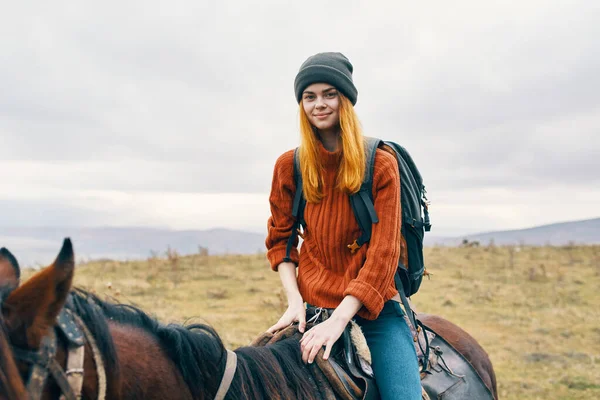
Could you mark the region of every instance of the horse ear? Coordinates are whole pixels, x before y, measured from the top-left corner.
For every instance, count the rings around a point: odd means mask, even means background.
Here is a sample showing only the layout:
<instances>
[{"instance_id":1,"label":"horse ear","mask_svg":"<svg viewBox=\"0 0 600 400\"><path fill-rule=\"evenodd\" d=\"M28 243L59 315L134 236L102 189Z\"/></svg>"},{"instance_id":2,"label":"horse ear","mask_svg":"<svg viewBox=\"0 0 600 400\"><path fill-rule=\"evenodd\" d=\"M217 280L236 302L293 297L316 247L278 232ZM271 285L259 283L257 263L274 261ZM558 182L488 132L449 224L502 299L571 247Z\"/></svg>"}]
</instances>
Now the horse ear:
<instances>
[{"instance_id":1,"label":"horse ear","mask_svg":"<svg viewBox=\"0 0 600 400\"><path fill-rule=\"evenodd\" d=\"M0 250L0 301L19 285L20 273L20 269L16 259L9 250L3 247Z\"/></svg>"},{"instance_id":2,"label":"horse ear","mask_svg":"<svg viewBox=\"0 0 600 400\"><path fill-rule=\"evenodd\" d=\"M4 303L5 318L10 331L24 334L27 346L31 348L39 347L41 340L55 324L58 315L65 303L71 287L74 270L74 254L71 242L68 238L64 240L63 245L54 263L35 275L12 292L7 298ZM24 338L22 335L14 335L18 337Z\"/></svg>"}]
</instances>

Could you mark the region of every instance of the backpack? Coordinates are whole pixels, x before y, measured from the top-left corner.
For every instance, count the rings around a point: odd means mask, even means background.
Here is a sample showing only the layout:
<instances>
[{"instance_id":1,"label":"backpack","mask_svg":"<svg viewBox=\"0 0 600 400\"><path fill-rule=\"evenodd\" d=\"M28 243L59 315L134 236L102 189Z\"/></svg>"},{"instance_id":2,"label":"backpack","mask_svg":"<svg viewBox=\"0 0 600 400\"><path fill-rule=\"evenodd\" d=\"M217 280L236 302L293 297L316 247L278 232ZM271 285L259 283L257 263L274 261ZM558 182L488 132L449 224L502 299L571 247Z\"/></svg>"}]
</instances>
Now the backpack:
<instances>
[{"instance_id":1,"label":"backpack","mask_svg":"<svg viewBox=\"0 0 600 400\"><path fill-rule=\"evenodd\" d=\"M364 179L358 192L349 196L354 214L362 233L360 237L347 247L354 251L370 240L372 224L378 223L379 218L374 209L372 187L376 149L386 146L394 152L397 159L400 175L402 219L401 233L406 242L408 253L408 265L404 266L400 260L395 277L395 283L407 311L410 309L405 297L410 297L419 290L425 270L423 256L423 243L424 233L431 229L426 192L421 175L406 149L394 142L367 137L365 147L367 158L367 166ZM301 171L298 154L298 147L294 154L294 176L296 188L292 212L295 222L287 245L285 261L290 261L290 252L300 227L305 228L304 211L306 201L303 196Z\"/></svg>"}]
</instances>

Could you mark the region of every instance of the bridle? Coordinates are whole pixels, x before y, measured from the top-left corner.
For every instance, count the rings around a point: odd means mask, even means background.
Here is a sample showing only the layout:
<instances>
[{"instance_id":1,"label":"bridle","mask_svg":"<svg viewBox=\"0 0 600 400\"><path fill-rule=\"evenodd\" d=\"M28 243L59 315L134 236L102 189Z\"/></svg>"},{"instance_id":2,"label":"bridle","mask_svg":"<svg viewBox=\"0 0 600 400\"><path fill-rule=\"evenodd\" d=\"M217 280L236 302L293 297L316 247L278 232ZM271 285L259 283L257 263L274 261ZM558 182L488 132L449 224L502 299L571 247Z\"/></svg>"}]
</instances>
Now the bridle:
<instances>
[{"instance_id":1,"label":"bridle","mask_svg":"<svg viewBox=\"0 0 600 400\"><path fill-rule=\"evenodd\" d=\"M91 348L95 363L98 380L98 400L104 400L106 392L106 375L101 355L92 336L81 319L67 308L63 308L58 316L56 326L42 340L38 350L24 349L16 346L12 346L13 355L15 359L32 365L31 373L26 383L27 391L31 400L37 400L41 399L46 380L50 374L61 390L60 400L77 400L81 399L84 375L84 365L85 347L86 341ZM66 370L62 369L56 358L59 334L66 340L68 352Z\"/></svg>"}]
</instances>

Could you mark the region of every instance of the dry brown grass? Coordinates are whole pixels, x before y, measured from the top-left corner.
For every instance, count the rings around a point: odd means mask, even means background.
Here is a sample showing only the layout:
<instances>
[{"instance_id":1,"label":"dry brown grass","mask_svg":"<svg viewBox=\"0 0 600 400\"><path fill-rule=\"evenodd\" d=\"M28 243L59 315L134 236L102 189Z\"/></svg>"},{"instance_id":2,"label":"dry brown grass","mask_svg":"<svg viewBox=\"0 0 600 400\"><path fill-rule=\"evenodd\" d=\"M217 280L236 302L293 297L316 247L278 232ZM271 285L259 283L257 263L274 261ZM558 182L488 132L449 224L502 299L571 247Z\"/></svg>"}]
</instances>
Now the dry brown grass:
<instances>
[{"instance_id":1,"label":"dry brown grass","mask_svg":"<svg viewBox=\"0 0 600 400\"><path fill-rule=\"evenodd\" d=\"M518 247L482 246L459 248L434 247L425 250L428 270L434 273L433 278L423 283L421 290L413 299L418 310L442 316L456 323L472 334L489 353L495 367L502 399L600 399L600 266L600 246L586 247ZM172 251L163 258L155 252L147 261L117 262L109 260L88 263L77 268L76 285L123 302L136 304L165 322L202 321L215 327L228 347L245 345L279 318L286 304L277 274L270 271L264 255L240 256L209 256L206 250L190 256L180 256Z\"/></svg>"}]
</instances>

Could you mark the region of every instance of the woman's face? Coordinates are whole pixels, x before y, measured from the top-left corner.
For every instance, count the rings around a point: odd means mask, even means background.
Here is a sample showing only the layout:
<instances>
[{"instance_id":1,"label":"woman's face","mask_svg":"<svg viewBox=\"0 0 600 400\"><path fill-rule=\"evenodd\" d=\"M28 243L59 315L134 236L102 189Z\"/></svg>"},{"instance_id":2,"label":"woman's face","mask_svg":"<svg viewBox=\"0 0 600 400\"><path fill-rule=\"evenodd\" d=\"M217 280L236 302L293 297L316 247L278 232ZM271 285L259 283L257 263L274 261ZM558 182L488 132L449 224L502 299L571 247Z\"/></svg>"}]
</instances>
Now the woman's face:
<instances>
[{"instance_id":1,"label":"woman's face","mask_svg":"<svg viewBox=\"0 0 600 400\"><path fill-rule=\"evenodd\" d=\"M320 131L325 131L337 128L339 124L339 95L337 89L330 84L322 83L314 83L307 87L302 94L302 102L304 110L311 124Z\"/></svg>"}]
</instances>

